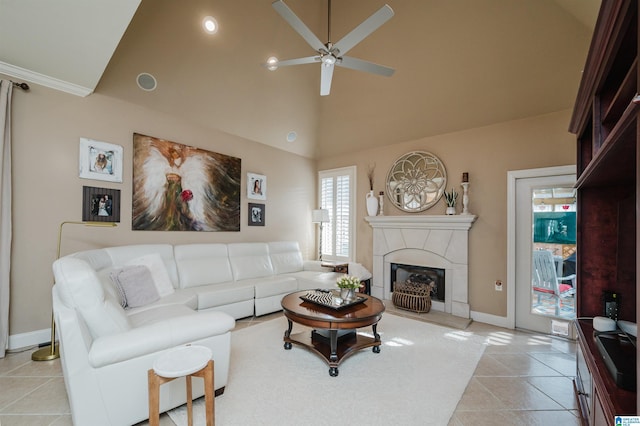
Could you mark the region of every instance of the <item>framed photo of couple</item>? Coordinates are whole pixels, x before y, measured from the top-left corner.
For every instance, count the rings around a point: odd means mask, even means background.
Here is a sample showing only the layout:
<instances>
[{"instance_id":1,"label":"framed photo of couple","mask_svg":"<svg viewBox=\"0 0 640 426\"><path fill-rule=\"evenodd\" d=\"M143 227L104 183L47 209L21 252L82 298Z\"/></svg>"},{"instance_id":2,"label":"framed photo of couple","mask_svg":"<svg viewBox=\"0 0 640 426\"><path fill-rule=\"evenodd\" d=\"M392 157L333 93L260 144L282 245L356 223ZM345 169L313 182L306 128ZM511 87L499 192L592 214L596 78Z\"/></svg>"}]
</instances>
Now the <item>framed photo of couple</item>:
<instances>
[{"instance_id":1,"label":"framed photo of couple","mask_svg":"<svg viewBox=\"0 0 640 426\"><path fill-rule=\"evenodd\" d=\"M248 203L248 226L265 226L265 205L256 203Z\"/></svg>"},{"instance_id":2,"label":"framed photo of couple","mask_svg":"<svg viewBox=\"0 0 640 426\"><path fill-rule=\"evenodd\" d=\"M106 188L102 188L83 186L83 198L82 221L105 222L120 222L120 190Z\"/></svg>"}]
</instances>

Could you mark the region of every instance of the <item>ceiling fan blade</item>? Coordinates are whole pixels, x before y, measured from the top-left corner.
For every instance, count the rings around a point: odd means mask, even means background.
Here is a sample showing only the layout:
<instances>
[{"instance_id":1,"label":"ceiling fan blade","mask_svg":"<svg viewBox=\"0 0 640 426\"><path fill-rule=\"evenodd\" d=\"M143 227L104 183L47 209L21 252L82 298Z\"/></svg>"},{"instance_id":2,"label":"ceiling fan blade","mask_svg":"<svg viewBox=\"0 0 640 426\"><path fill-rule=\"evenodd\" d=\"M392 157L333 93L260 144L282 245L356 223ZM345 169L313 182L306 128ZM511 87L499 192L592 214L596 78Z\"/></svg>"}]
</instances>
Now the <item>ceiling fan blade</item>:
<instances>
[{"instance_id":1,"label":"ceiling fan blade","mask_svg":"<svg viewBox=\"0 0 640 426\"><path fill-rule=\"evenodd\" d=\"M294 65L307 64L314 63L322 61L321 60L320 56L309 56L311 57L306 57L286 60L278 61L274 64L267 63L263 63L262 66L268 68L275 65L275 68Z\"/></svg>"},{"instance_id":2,"label":"ceiling fan blade","mask_svg":"<svg viewBox=\"0 0 640 426\"><path fill-rule=\"evenodd\" d=\"M317 51L326 51L326 47L317 37L282 0L277 0L272 3L273 8L284 18L294 30L299 33L312 48Z\"/></svg>"},{"instance_id":3,"label":"ceiling fan blade","mask_svg":"<svg viewBox=\"0 0 640 426\"><path fill-rule=\"evenodd\" d=\"M392 68L355 58L349 57L343 57L337 61L336 64L342 67L371 73L389 77L396 71Z\"/></svg>"},{"instance_id":4,"label":"ceiling fan blade","mask_svg":"<svg viewBox=\"0 0 640 426\"><path fill-rule=\"evenodd\" d=\"M320 96L326 96L330 93L332 77L334 69L334 64L324 64L324 62L321 66L321 81Z\"/></svg>"},{"instance_id":5,"label":"ceiling fan blade","mask_svg":"<svg viewBox=\"0 0 640 426\"><path fill-rule=\"evenodd\" d=\"M385 4L384 6L364 21L339 41L333 45L332 51L335 52L337 49L336 56L343 56L351 49L369 35L394 16L393 10L390 6Z\"/></svg>"}]
</instances>

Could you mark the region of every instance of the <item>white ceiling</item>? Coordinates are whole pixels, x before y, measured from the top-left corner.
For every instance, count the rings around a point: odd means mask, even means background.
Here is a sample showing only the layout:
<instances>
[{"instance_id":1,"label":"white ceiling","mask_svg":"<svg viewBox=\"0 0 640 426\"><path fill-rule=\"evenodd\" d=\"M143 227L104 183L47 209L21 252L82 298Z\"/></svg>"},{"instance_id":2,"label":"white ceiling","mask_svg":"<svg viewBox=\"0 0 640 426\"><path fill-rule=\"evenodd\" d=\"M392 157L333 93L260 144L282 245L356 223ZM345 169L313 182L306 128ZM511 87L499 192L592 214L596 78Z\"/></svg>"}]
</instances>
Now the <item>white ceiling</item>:
<instances>
[{"instance_id":1,"label":"white ceiling","mask_svg":"<svg viewBox=\"0 0 640 426\"><path fill-rule=\"evenodd\" d=\"M331 96L319 97L319 64L283 68L271 73L259 64L272 54L282 59L313 55L313 51L271 7L271 0L191 0L184 2L169 0L0 0L0 73L81 96L95 92L183 117L195 122L309 157L325 157L570 108L573 104L600 0L387 0L396 15L348 54L397 69L393 77L385 78L339 67L334 74ZM335 0L333 4L332 31L334 42L382 6L385 0ZM326 0L284 0L321 40L326 40ZM138 90L134 78L141 72L149 72L158 79L158 88L151 93ZM199 24L204 15L216 16L221 29L214 37L203 33ZM298 139L292 143L285 140L289 131L297 131Z\"/></svg>"},{"instance_id":2,"label":"white ceiling","mask_svg":"<svg viewBox=\"0 0 640 426\"><path fill-rule=\"evenodd\" d=\"M99 81L121 38L130 22L141 0L58 0L54 1L32 0L0 0L0 72L12 76L82 96L92 93Z\"/></svg>"}]
</instances>

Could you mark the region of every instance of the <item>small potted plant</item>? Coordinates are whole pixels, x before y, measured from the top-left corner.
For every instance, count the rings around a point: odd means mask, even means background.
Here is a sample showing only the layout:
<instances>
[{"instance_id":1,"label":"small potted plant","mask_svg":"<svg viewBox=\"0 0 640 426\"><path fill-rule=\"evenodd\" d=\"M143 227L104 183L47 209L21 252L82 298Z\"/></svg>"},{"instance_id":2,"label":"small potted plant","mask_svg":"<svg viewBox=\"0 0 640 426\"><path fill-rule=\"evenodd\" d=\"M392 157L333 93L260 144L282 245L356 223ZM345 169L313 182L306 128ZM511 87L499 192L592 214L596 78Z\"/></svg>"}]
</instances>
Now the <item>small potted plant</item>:
<instances>
[{"instance_id":1,"label":"small potted plant","mask_svg":"<svg viewBox=\"0 0 640 426\"><path fill-rule=\"evenodd\" d=\"M337 279L337 285L340 289L341 293L341 298L347 301L353 300L355 297L355 290L361 286L361 282L359 278L354 276L344 275Z\"/></svg>"},{"instance_id":2,"label":"small potted plant","mask_svg":"<svg viewBox=\"0 0 640 426\"><path fill-rule=\"evenodd\" d=\"M444 191L443 195L447 206L446 210L446 214L449 215L455 215L456 212L455 207L458 195L458 193L452 188L450 192Z\"/></svg>"}]
</instances>

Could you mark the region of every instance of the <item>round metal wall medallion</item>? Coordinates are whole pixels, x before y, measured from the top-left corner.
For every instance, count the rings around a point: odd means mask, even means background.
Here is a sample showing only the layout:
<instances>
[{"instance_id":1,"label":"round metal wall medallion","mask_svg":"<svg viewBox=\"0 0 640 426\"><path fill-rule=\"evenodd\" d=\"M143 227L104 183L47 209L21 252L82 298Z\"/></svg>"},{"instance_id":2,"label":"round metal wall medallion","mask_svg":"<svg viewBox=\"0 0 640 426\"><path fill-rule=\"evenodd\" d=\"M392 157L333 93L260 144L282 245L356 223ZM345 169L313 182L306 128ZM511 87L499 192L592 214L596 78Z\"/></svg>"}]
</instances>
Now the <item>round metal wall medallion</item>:
<instances>
[{"instance_id":1,"label":"round metal wall medallion","mask_svg":"<svg viewBox=\"0 0 640 426\"><path fill-rule=\"evenodd\" d=\"M399 158L392 166L387 177L387 195L391 203L398 208L407 212L420 212L426 210L436 204L442 196L446 187L447 179L445 167L438 157L428 152L414 151L406 154Z\"/></svg>"}]
</instances>

